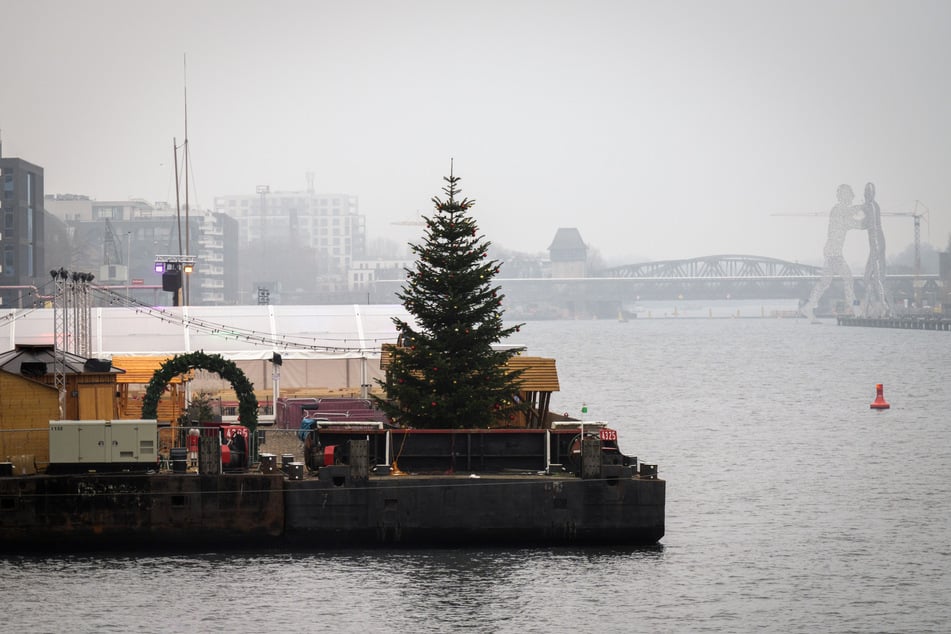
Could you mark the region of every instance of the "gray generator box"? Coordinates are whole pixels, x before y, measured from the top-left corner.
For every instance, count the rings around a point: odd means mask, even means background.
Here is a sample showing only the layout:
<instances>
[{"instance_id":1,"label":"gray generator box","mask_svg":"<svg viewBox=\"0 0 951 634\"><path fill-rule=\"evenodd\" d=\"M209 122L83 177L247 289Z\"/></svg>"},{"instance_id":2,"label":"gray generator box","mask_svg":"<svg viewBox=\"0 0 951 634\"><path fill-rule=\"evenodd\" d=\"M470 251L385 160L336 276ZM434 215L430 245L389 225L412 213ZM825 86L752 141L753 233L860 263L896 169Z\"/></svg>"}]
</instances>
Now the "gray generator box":
<instances>
[{"instance_id":1,"label":"gray generator box","mask_svg":"<svg viewBox=\"0 0 951 634\"><path fill-rule=\"evenodd\" d=\"M86 420L82 421L49 421L49 440L50 464L156 463L157 459L157 447L158 441L156 420Z\"/></svg>"}]
</instances>

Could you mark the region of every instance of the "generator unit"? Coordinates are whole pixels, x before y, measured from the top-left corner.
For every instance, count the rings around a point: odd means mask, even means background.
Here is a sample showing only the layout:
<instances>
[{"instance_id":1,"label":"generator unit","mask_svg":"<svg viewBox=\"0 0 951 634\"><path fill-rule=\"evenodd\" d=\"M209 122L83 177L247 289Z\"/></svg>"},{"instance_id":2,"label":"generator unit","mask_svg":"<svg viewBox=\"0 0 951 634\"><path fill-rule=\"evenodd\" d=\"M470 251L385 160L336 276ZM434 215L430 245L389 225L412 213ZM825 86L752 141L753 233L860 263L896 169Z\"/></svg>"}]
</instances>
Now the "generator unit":
<instances>
[{"instance_id":1,"label":"generator unit","mask_svg":"<svg viewBox=\"0 0 951 634\"><path fill-rule=\"evenodd\" d=\"M158 433L156 420L60 420L49 422L49 445L50 463L47 472L122 471L155 469L158 463Z\"/></svg>"}]
</instances>

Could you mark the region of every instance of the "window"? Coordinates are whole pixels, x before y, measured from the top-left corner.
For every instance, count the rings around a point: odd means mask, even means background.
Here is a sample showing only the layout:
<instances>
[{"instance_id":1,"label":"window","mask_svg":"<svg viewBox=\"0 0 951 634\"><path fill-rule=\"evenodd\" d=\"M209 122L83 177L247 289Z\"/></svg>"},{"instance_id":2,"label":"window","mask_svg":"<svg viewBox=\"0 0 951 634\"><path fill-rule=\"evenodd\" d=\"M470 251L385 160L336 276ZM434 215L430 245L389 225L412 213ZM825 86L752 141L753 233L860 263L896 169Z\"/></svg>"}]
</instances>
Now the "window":
<instances>
[{"instance_id":1,"label":"window","mask_svg":"<svg viewBox=\"0 0 951 634\"><path fill-rule=\"evenodd\" d=\"M12 246L9 246L4 249L3 256L3 275L7 277L12 277L15 272L15 253Z\"/></svg>"}]
</instances>

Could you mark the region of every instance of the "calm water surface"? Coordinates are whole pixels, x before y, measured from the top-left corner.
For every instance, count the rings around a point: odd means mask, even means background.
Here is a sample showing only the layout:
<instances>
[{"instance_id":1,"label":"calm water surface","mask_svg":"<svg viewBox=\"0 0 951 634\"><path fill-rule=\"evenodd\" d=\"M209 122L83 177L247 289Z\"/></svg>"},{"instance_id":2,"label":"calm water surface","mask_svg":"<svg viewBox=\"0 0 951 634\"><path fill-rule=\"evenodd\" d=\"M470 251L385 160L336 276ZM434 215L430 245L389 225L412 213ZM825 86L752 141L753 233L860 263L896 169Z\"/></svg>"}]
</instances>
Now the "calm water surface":
<instances>
[{"instance_id":1,"label":"calm water surface","mask_svg":"<svg viewBox=\"0 0 951 634\"><path fill-rule=\"evenodd\" d=\"M623 631L942 632L951 629L951 436L949 426L951 333L846 328L791 319L640 319L629 321L528 322L512 341L528 345L531 354L556 357L562 390L552 398L554 409L612 423L619 431L622 449L658 466L667 483L667 536L653 549L526 549L386 550L232 555L0 558L0 602L6 631L28 632L330 631L339 632L586 632ZM870 411L876 383L884 383L890 411Z\"/></svg>"}]
</instances>

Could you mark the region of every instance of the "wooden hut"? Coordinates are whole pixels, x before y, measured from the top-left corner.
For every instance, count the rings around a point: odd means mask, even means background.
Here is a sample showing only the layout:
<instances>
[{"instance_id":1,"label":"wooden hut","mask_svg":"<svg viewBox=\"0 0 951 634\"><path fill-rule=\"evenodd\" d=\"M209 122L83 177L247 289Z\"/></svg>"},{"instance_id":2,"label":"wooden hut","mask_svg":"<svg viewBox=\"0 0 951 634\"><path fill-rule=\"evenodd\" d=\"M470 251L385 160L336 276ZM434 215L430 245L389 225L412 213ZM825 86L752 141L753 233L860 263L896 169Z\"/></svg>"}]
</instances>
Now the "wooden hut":
<instances>
[{"instance_id":1,"label":"wooden hut","mask_svg":"<svg viewBox=\"0 0 951 634\"><path fill-rule=\"evenodd\" d=\"M171 359L175 355L163 356L114 356L111 363L124 371L117 379L118 405L118 418L123 419L142 419L142 399L153 376L167 360ZM186 407L186 383L194 377L194 370L172 377L169 382L164 395L160 398L157 410L157 418L160 423L176 424Z\"/></svg>"},{"instance_id":2,"label":"wooden hut","mask_svg":"<svg viewBox=\"0 0 951 634\"><path fill-rule=\"evenodd\" d=\"M547 428L551 418L549 414L551 393L560 389L555 359L550 358L517 355L508 359L506 366L509 370L521 370L521 390L518 396L530 406L527 413L518 416L514 422L505 426L536 429ZM380 367L384 372L391 361L394 344L382 344L381 349Z\"/></svg>"},{"instance_id":3,"label":"wooden hut","mask_svg":"<svg viewBox=\"0 0 951 634\"><path fill-rule=\"evenodd\" d=\"M53 345L17 345L14 350L0 354L0 460L13 462L18 473L28 473L49 463L49 421L62 418L69 420L110 420L117 417L116 400L116 377L122 373L108 361L85 358L65 352L65 410L61 416L59 409L59 393L55 386L55 368L56 360Z\"/></svg>"},{"instance_id":4,"label":"wooden hut","mask_svg":"<svg viewBox=\"0 0 951 634\"><path fill-rule=\"evenodd\" d=\"M163 356L114 356L111 363L125 372L117 380L117 394L118 418L123 419L142 419L142 400L149 384L157 370L174 354ZM191 370L173 377L169 382L163 395L159 400L156 417L160 424L159 435L159 455L168 458L172 447L183 445L184 440L181 436L178 421L186 409L186 384L194 378L195 371Z\"/></svg>"}]
</instances>

